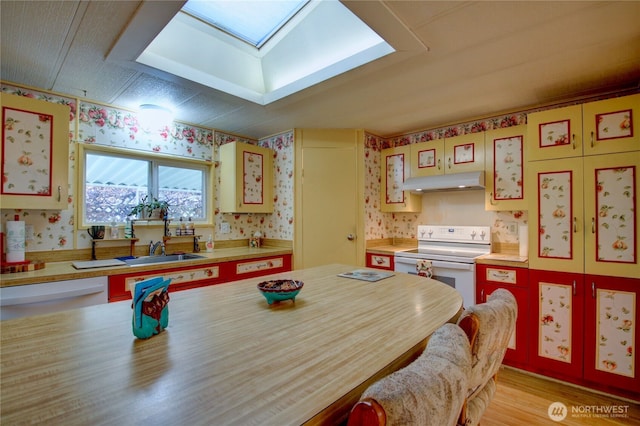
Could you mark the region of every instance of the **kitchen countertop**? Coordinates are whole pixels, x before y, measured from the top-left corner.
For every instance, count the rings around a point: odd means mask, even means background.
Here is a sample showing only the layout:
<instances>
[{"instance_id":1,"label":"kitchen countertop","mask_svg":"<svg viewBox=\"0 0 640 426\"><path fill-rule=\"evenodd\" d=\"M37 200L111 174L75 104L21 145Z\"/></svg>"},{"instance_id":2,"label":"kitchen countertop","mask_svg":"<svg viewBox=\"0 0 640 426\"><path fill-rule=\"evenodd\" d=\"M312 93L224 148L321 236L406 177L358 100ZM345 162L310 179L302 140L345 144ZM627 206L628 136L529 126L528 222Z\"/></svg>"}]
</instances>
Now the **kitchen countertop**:
<instances>
[{"instance_id":1,"label":"kitchen countertop","mask_svg":"<svg viewBox=\"0 0 640 426\"><path fill-rule=\"evenodd\" d=\"M371 247L366 249L367 253L382 254L394 254L400 252L417 249L417 245L402 244L404 245L386 245Z\"/></svg>"},{"instance_id":2,"label":"kitchen countertop","mask_svg":"<svg viewBox=\"0 0 640 426\"><path fill-rule=\"evenodd\" d=\"M85 278L114 275L123 273L151 271L186 266L194 266L202 264L214 263L288 254L292 254L291 248L271 247L250 248L246 247L236 247L234 248L216 249L213 253L202 252L196 253L204 258L174 262L170 262L136 266L123 265L88 269L77 269L73 267L71 261L63 262L47 262L45 268L39 270L9 274L0 275L0 288L4 287Z\"/></svg>"},{"instance_id":3,"label":"kitchen countertop","mask_svg":"<svg viewBox=\"0 0 640 426\"><path fill-rule=\"evenodd\" d=\"M528 268L528 257L524 257L517 255L511 254L495 253L491 253L486 255L481 256L475 259L477 264L484 264L500 266L508 266L515 267Z\"/></svg>"},{"instance_id":4,"label":"kitchen countertop","mask_svg":"<svg viewBox=\"0 0 640 426\"><path fill-rule=\"evenodd\" d=\"M477 264L484 264L500 266L507 266L528 268L528 257L522 257L516 254L506 253L491 253L476 258L475 260ZM417 247L411 244L400 244L396 245L381 245L373 247L369 247L365 250L369 253L385 255L395 255L396 253L416 249Z\"/></svg>"},{"instance_id":5,"label":"kitchen countertop","mask_svg":"<svg viewBox=\"0 0 640 426\"><path fill-rule=\"evenodd\" d=\"M125 301L0 322L2 354L0 372L1 423L79 424L248 424L259 425L338 424L344 420L364 389L374 381L407 364L421 353L429 336L444 323L457 320L463 300L454 289L437 281L414 275L400 274L375 282L338 277L337 274L361 268L345 265L330 265L271 275L268 279L297 278L305 283L296 300L269 305L255 287L263 277L172 293L169 305L169 325L162 333L147 340L136 340L131 331L131 301Z\"/></svg>"}]
</instances>

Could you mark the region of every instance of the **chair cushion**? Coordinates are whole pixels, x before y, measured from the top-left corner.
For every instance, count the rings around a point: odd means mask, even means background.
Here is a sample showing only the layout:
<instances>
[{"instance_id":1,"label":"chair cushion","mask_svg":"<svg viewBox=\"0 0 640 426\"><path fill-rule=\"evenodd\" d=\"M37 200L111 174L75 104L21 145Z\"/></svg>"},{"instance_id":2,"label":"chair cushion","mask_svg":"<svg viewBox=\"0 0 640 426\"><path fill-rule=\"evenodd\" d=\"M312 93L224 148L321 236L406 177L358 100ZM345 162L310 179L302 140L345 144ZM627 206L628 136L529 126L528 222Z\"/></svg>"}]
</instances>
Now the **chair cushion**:
<instances>
[{"instance_id":1,"label":"chair cushion","mask_svg":"<svg viewBox=\"0 0 640 426\"><path fill-rule=\"evenodd\" d=\"M472 370L469 383L469 400L476 396L498 371L506 352L509 340L514 330L517 313L517 306L515 298L512 293L504 289L498 289L489 296L487 302L471 306L462 313L460 319L473 313L478 317L480 326L476 340L472 348Z\"/></svg>"},{"instance_id":2,"label":"chair cushion","mask_svg":"<svg viewBox=\"0 0 640 426\"><path fill-rule=\"evenodd\" d=\"M470 346L464 333L456 324L445 324L432 335L423 353L407 367L397 371L373 384L363 393L362 398L373 398L384 408L387 418L387 425L429 425L440 426L455 425L465 399L471 367L471 357Z\"/></svg>"}]
</instances>

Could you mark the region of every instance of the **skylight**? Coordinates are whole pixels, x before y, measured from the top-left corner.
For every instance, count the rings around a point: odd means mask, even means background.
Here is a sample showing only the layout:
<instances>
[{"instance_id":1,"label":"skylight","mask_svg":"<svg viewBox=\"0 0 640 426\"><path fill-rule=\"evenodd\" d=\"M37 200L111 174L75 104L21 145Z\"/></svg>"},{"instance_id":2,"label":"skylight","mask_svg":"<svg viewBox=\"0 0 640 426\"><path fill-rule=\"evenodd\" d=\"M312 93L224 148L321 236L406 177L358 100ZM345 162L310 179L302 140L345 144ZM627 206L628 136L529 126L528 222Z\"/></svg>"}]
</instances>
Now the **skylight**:
<instances>
[{"instance_id":1,"label":"skylight","mask_svg":"<svg viewBox=\"0 0 640 426\"><path fill-rule=\"evenodd\" d=\"M323 0L197 1L191 0L164 28L137 58L138 62L262 105L268 104L389 54L395 51L390 45L338 0ZM221 5L241 6L239 19L224 23L226 14L219 10ZM201 7L215 14L217 23L213 25L193 11ZM281 8L279 17L275 18L264 10L265 6ZM255 19L257 23L249 23L248 19ZM250 42L238 39L245 36ZM225 31L218 29L224 24Z\"/></svg>"},{"instance_id":2,"label":"skylight","mask_svg":"<svg viewBox=\"0 0 640 426\"><path fill-rule=\"evenodd\" d=\"M183 6L182 11L194 16L244 41L257 48L263 45L299 11L310 1L307 0L285 0L271 1L267 0L239 1L228 1L224 0L212 1L190 0Z\"/></svg>"}]
</instances>

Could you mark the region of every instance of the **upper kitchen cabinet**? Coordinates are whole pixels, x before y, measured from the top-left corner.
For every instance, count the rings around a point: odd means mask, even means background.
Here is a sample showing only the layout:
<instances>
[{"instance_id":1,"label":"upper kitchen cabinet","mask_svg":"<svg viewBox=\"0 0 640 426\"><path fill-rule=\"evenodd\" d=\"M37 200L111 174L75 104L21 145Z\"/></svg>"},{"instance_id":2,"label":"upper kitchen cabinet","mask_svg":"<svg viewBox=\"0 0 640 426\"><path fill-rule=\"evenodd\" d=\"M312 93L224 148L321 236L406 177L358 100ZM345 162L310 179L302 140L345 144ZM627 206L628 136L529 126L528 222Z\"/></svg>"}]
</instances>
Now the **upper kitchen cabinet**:
<instances>
[{"instance_id":1,"label":"upper kitchen cabinet","mask_svg":"<svg viewBox=\"0 0 640 426\"><path fill-rule=\"evenodd\" d=\"M485 165L485 132L478 132L449 138L445 138L444 147L445 145L445 157L444 174L480 171L484 171Z\"/></svg>"},{"instance_id":2,"label":"upper kitchen cabinet","mask_svg":"<svg viewBox=\"0 0 640 426\"><path fill-rule=\"evenodd\" d=\"M536 269L580 273L584 273L584 226L583 203L583 170L582 157L533 162L528 163L527 179L525 190L531 195L528 199L529 211L538 213L529 215L529 265L531 269Z\"/></svg>"},{"instance_id":3,"label":"upper kitchen cabinet","mask_svg":"<svg viewBox=\"0 0 640 426\"><path fill-rule=\"evenodd\" d=\"M493 130L485 132L486 153L485 176L485 210L526 210L527 208L524 191L524 168L525 156L524 149L526 145L527 125L521 125Z\"/></svg>"},{"instance_id":4,"label":"upper kitchen cabinet","mask_svg":"<svg viewBox=\"0 0 640 426\"><path fill-rule=\"evenodd\" d=\"M640 228L637 223L637 211L638 189L640 185L640 151L584 157L585 243L585 272L589 274L623 277L640 277L640 264L637 251L640 238Z\"/></svg>"},{"instance_id":5,"label":"upper kitchen cabinet","mask_svg":"<svg viewBox=\"0 0 640 426\"><path fill-rule=\"evenodd\" d=\"M583 152L582 125L582 105L565 107L528 114L527 118L528 136L528 161L582 156Z\"/></svg>"},{"instance_id":6,"label":"upper kitchen cabinet","mask_svg":"<svg viewBox=\"0 0 640 426\"><path fill-rule=\"evenodd\" d=\"M68 162L69 140L69 117L70 111L69 106L2 93L0 97L0 104L2 111L2 148L0 152L0 162L2 169L2 183L0 197L2 208L25 209L65 209L68 204Z\"/></svg>"},{"instance_id":7,"label":"upper kitchen cabinet","mask_svg":"<svg viewBox=\"0 0 640 426\"><path fill-rule=\"evenodd\" d=\"M411 148L409 145L385 149L381 151L381 211L386 212L421 212L422 202L421 196L412 193L408 191L403 191L403 182L409 177L411 169L410 163Z\"/></svg>"},{"instance_id":8,"label":"upper kitchen cabinet","mask_svg":"<svg viewBox=\"0 0 640 426\"><path fill-rule=\"evenodd\" d=\"M585 143L584 148L584 155L592 155L640 150L640 93L634 95L609 99L583 104L583 127Z\"/></svg>"},{"instance_id":9,"label":"upper kitchen cabinet","mask_svg":"<svg viewBox=\"0 0 640 426\"><path fill-rule=\"evenodd\" d=\"M429 141L411 144L411 177L440 175L445 172L444 165L445 150L444 145L444 139L437 139Z\"/></svg>"},{"instance_id":10,"label":"upper kitchen cabinet","mask_svg":"<svg viewBox=\"0 0 640 426\"><path fill-rule=\"evenodd\" d=\"M225 213L273 213L273 153L270 149L239 142L233 142L220 146L220 172L221 176L220 195L220 210Z\"/></svg>"},{"instance_id":11,"label":"upper kitchen cabinet","mask_svg":"<svg viewBox=\"0 0 640 426\"><path fill-rule=\"evenodd\" d=\"M529 201L529 211L539 213L529 217L529 264L532 269L537 269L621 277L640 277L640 263L637 253L638 242L640 235L636 220L640 162L640 151L634 152L570 158L528 163L527 191L532 195Z\"/></svg>"}]
</instances>

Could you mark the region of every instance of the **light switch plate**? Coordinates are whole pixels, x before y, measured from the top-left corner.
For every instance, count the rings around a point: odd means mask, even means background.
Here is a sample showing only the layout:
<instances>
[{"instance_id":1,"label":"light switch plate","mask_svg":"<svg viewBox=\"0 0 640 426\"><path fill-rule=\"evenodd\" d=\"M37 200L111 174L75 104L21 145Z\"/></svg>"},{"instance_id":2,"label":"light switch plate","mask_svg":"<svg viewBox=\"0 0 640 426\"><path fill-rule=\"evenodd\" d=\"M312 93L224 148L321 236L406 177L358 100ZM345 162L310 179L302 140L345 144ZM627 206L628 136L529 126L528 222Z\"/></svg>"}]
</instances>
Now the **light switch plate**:
<instances>
[{"instance_id":1,"label":"light switch plate","mask_svg":"<svg viewBox=\"0 0 640 426\"><path fill-rule=\"evenodd\" d=\"M221 222L220 226L220 230L222 234L226 234L230 233L230 226L228 222Z\"/></svg>"}]
</instances>

